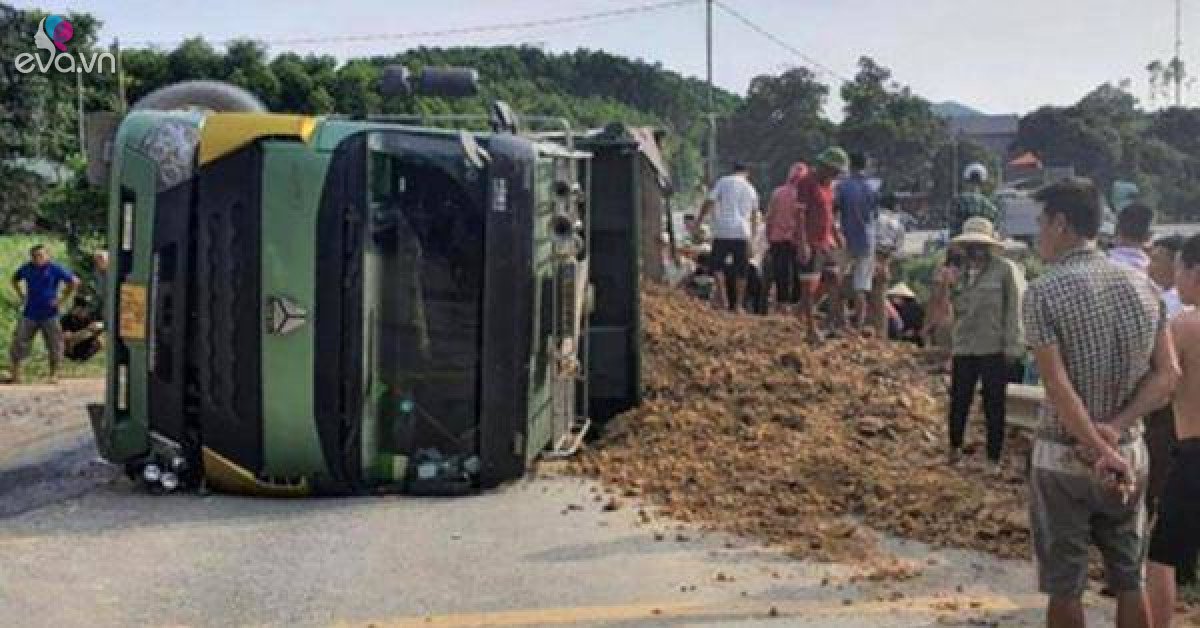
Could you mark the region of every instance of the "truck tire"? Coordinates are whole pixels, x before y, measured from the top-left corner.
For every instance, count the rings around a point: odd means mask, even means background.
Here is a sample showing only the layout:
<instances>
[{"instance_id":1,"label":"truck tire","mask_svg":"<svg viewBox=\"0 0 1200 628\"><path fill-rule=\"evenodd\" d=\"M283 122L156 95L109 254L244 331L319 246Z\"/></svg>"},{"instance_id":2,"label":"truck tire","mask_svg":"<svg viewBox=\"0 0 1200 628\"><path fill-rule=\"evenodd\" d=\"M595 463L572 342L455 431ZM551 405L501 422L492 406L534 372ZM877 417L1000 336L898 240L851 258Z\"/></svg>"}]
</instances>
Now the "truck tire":
<instances>
[{"instance_id":1,"label":"truck tire","mask_svg":"<svg viewBox=\"0 0 1200 628\"><path fill-rule=\"evenodd\" d=\"M243 112L248 113L265 113L268 109L255 95L237 86L220 81L204 80L194 80L177 83L160 88L144 96L133 105L133 110L170 110L196 108L225 113Z\"/></svg>"}]
</instances>

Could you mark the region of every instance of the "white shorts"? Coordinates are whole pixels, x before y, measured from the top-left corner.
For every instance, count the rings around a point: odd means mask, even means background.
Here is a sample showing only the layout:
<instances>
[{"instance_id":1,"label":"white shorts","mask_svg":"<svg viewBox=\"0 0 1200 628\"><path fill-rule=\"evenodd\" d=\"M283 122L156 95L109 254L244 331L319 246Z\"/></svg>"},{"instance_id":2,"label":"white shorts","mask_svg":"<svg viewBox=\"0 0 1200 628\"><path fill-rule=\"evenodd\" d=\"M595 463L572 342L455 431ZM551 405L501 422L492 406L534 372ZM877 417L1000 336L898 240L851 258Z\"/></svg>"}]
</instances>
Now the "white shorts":
<instances>
[{"instance_id":1,"label":"white shorts","mask_svg":"<svg viewBox=\"0 0 1200 628\"><path fill-rule=\"evenodd\" d=\"M861 292L868 292L871 290L875 269L875 256L872 252L863 257L851 257L849 263L848 274L851 278L851 287L854 291Z\"/></svg>"}]
</instances>

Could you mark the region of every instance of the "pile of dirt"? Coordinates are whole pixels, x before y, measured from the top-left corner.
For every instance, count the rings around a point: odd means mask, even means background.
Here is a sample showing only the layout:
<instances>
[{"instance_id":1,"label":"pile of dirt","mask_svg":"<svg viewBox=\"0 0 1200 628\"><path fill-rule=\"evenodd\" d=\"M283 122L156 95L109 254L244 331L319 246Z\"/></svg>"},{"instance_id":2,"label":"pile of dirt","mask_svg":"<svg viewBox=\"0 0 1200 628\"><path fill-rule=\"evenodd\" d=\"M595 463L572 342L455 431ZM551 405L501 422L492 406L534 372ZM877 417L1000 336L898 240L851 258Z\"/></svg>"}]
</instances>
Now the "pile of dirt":
<instances>
[{"instance_id":1,"label":"pile of dirt","mask_svg":"<svg viewBox=\"0 0 1200 628\"><path fill-rule=\"evenodd\" d=\"M838 340L814 349L802 344L802 327L788 317L735 317L711 310L682 295L652 287L642 296L644 404L612 421L605 434L576 461L576 471L598 477L626 496L644 498L668 517L785 546L794 556L827 560L875 560L875 529L941 546L979 549L1007 558L1029 556L1029 535L1022 473L1029 448L1028 440L1010 430L1003 475L991 478L982 468L982 445L969 439L969 460L948 468L945 456L944 383L930 376L913 347L867 339ZM973 421L968 431L982 437L982 420Z\"/></svg>"}]
</instances>

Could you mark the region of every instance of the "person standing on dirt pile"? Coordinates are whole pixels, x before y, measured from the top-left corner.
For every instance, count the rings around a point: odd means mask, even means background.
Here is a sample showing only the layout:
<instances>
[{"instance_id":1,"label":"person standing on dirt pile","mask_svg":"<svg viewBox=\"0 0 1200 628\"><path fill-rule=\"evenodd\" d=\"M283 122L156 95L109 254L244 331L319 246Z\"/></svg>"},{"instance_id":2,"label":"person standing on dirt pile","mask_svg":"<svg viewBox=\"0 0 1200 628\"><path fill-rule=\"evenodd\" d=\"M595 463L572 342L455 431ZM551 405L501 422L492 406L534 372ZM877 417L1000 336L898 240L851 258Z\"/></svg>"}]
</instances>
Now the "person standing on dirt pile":
<instances>
[{"instance_id":1,"label":"person standing on dirt pile","mask_svg":"<svg viewBox=\"0 0 1200 628\"><path fill-rule=\"evenodd\" d=\"M50 255L44 246L39 244L30 249L30 261L22 265L12 276L11 281L13 289L24 304L21 318L16 325L10 352L11 366L11 383L21 383L21 361L27 357L34 337L38 332L42 334L48 357L51 383L56 381L58 369L63 353L63 333L58 321L58 306L61 301L69 301L73 293L80 283L79 279L63 267L51 261ZM60 298L59 289L62 283L66 287Z\"/></svg>"},{"instance_id":2,"label":"person standing on dirt pile","mask_svg":"<svg viewBox=\"0 0 1200 628\"><path fill-rule=\"evenodd\" d=\"M893 258L901 249L903 245L905 230L903 222L895 211L895 194L885 194L880 203L880 209L876 224L876 249L875 270L869 302L877 337L882 338L887 337L887 319L884 314L887 288L891 281L891 266Z\"/></svg>"},{"instance_id":3,"label":"person standing on dirt pile","mask_svg":"<svg viewBox=\"0 0 1200 628\"><path fill-rule=\"evenodd\" d=\"M713 213L713 259L717 270L722 276L725 287L726 304L731 312L741 312L741 297L746 294L747 266L750 243L758 223L759 200L756 189L749 183L749 170L744 164L736 163L732 174L722 177L715 185L701 208L698 223L703 224L710 213Z\"/></svg>"},{"instance_id":4,"label":"person standing on dirt pile","mask_svg":"<svg viewBox=\"0 0 1200 628\"><path fill-rule=\"evenodd\" d=\"M827 266L836 243L834 228L834 201L833 180L849 168L849 159L845 151L838 147L830 147L821 153L817 160L817 168L801 179L797 186L795 245L797 253L797 271L800 282L799 315L806 323L808 343L819 342L815 314L815 302L823 271ZM829 293L833 301L837 301L838 288L835 274Z\"/></svg>"},{"instance_id":5,"label":"person standing on dirt pile","mask_svg":"<svg viewBox=\"0 0 1200 628\"><path fill-rule=\"evenodd\" d=\"M774 289L774 299L778 311L784 311L797 302L796 290L797 264L796 235L798 185L807 176L809 169L804 162L796 162L791 167L786 181L773 191L768 207L766 219L767 238L769 246L768 253L770 275Z\"/></svg>"},{"instance_id":6,"label":"person standing on dirt pile","mask_svg":"<svg viewBox=\"0 0 1200 628\"><path fill-rule=\"evenodd\" d=\"M846 279L852 292L855 317L852 327L852 333L861 333L866 324L867 296L871 291L875 273L876 220L878 213L879 196L866 178L867 159L862 153L854 153L849 157L850 175L839 183L835 192L834 209L838 216L842 233L845 240L847 257Z\"/></svg>"},{"instance_id":7,"label":"person standing on dirt pile","mask_svg":"<svg viewBox=\"0 0 1200 628\"><path fill-rule=\"evenodd\" d=\"M1154 211L1147 206L1135 203L1124 208L1118 216L1115 232L1116 239L1114 247L1108 252L1109 259L1116 264L1128 267L1143 274L1148 274L1150 258L1147 252L1152 235L1151 228L1154 218Z\"/></svg>"},{"instance_id":8,"label":"person standing on dirt pile","mask_svg":"<svg viewBox=\"0 0 1200 628\"><path fill-rule=\"evenodd\" d=\"M1095 542L1103 558L1109 589L1116 594L1118 626L1146 626L1149 620L1141 575L1146 539L1145 503L1141 496L1147 477L1147 451L1141 439L1140 418L1167 403L1180 372L1157 290L1146 276L1111 263L1095 245L1103 216L1099 196L1091 180L1072 178L1043 188L1033 197L1044 205L1039 218L1038 252L1049 264L1046 272L1029 286L1023 306L1025 332L1046 389L1046 400L1031 457L1029 517L1041 592L1049 595L1048 626L1084 626L1082 597L1088 578L1088 545Z\"/></svg>"},{"instance_id":9,"label":"person standing on dirt pile","mask_svg":"<svg viewBox=\"0 0 1200 628\"><path fill-rule=\"evenodd\" d=\"M943 276L953 304L955 322L953 334L950 403L948 421L950 462L955 464L961 455L966 423L978 383L982 380L982 397L987 426L987 459L993 472L998 470L1004 442L1008 363L1021 357L1024 347L1020 308L1025 285L1023 270L1000 253L1001 244L990 221L982 217L972 217L965 223L962 233L952 241L964 253L961 266L948 265Z\"/></svg>"},{"instance_id":10,"label":"person standing on dirt pile","mask_svg":"<svg viewBox=\"0 0 1200 628\"><path fill-rule=\"evenodd\" d=\"M994 225L998 225L1000 213L996 206L983 193L983 187L988 178L987 170L982 164L972 163L965 168L963 173L964 189L953 200L951 206L951 222L950 227L952 237L961 233L967 220L973 217L984 217Z\"/></svg>"},{"instance_id":11,"label":"person standing on dirt pile","mask_svg":"<svg viewBox=\"0 0 1200 628\"><path fill-rule=\"evenodd\" d=\"M1194 580L1200 548L1200 313L1193 310L1182 314L1170 322L1170 328L1182 369L1182 378L1174 396L1174 432L1178 440L1165 488L1158 503L1157 516L1148 552L1147 585L1155 628L1168 628L1175 610L1177 580L1186 585ZM1195 306L1200 303L1200 234L1189 238L1183 245L1178 260L1177 288L1184 303Z\"/></svg>"}]
</instances>

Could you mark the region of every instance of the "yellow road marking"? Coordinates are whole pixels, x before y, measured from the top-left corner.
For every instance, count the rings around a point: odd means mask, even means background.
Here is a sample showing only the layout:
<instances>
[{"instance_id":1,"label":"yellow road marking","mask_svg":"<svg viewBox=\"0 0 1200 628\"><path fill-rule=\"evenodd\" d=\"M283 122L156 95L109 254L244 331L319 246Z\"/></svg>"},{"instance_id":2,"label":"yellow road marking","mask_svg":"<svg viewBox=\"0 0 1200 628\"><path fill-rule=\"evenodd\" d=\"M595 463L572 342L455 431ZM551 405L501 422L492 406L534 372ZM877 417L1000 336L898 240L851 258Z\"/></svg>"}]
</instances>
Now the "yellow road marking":
<instances>
[{"instance_id":1,"label":"yellow road marking","mask_svg":"<svg viewBox=\"0 0 1200 628\"><path fill-rule=\"evenodd\" d=\"M1037 595L993 596L960 595L953 597L908 597L895 601L856 601L850 605L844 605L841 597L806 602L761 600L754 602L741 601L724 605L674 603L532 609L408 617L356 622L340 622L334 625L340 628L372 626L376 628L403 628L423 626L450 627L557 625L581 622L621 622L668 619L683 620L722 620L767 619L771 608L775 608L778 617L830 618L845 616L900 615L963 613L1005 613L1027 608L1040 608L1046 598Z\"/></svg>"}]
</instances>

